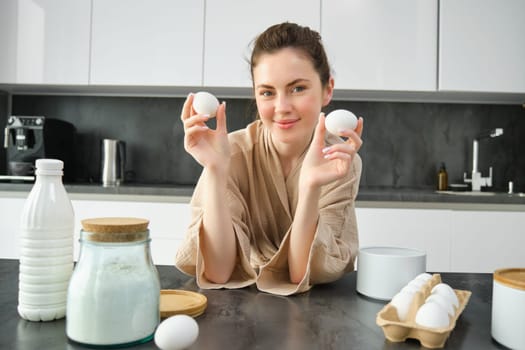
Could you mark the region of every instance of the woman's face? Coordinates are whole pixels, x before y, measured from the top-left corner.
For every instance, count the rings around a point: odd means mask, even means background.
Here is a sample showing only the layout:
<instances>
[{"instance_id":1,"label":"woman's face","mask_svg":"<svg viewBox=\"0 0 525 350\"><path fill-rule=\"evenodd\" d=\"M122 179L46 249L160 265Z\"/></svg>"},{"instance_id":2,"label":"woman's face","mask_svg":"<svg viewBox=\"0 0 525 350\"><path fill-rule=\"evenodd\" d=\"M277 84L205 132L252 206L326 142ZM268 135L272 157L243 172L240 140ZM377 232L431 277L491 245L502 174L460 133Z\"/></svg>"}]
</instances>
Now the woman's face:
<instances>
[{"instance_id":1,"label":"woman's face","mask_svg":"<svg viewBox=\"0 0 525 350\"><path fill-rule=\"evenodd\" d=\"M286 48L270 54L264 54L259 57L257 65L253 69L253 79L255 96L259 115L264 125L270 130L273 142L278 146L283 145L295 146L304 149L310 141L322 107L328 104L332 96L333 86L332 78L326 88L322 86L320 78L312 63L302 51L292 48Z\"/></svg>"}]
</instances>

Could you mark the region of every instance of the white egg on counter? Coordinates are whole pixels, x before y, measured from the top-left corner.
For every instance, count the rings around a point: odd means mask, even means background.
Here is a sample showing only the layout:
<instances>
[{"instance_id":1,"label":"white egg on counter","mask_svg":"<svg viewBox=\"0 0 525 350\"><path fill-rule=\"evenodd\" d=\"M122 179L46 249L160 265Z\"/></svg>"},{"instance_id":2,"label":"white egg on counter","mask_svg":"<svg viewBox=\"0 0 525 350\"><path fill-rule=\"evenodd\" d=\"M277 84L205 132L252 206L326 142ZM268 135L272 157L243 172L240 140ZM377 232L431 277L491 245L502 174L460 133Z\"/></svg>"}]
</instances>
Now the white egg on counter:
<instances>
[{"instance_id":1,"label":"white egg on counter","mask_svg":"<svg viewBox=\"0 0 525 350\"><path fill-rule=\"evenodd\" d=\"M456 294L452 288L447 284L443 283L439 283L432 288L431 293L432 294L437 294L441 295L449 300L451 304L453 304L455 308L459 307L459 301Z\"/></svg>"},{"instance_id":2,"label":"white egg on counter","mask_svg":"<svg viewBox=\"0 0 525 350\"><path fill-rule=\"evenodd\" d=\"M406 285L408 286L412 286L418 289L418 290L422 290L421 289L426 282L417 279L413 279Z\"/></svg>"},{"instance_id":3,"label":"white egg on counter","mask_svg":"<svg viewBox=\"0 0 525 350\"><path fill-rule=\"evenodd\" d=\"M402 290L393 297L391 301L391 305L395 307L400 321L406 321L407 319L409 310L415 295L415 292L411 291L404 291Z\"/></svg>"},{"instance_id":4,"label":"white egg on counter","mask_svg":"<svg viewBox=\"0 0 525 350\"><path fill-rule=\"evenodd\" d=\"M219 106L219 102L217 98L212 94L207 92L202 91L198 92L194 95L193 104L193 108L198 114L207 115L211 117L215 117L217 109Z\"/></svg>"},{"instance_id":5,"label":"white egg on counter","mask_svg":"<svg viewBox=\"0 0 525 350\"><path fill-rule=\"evenodd\" d=\"M354 130L357 126L358 121L356 116L351 112L347 110L339 109L331 112L326 116L325 125L327 130L331 133L335 135L341 136L340 131L343 130Z\"/></svg>"},{"instance_id":6,"label":"white egg on counter","mask_svg":"<svg viewBox=\"0 0 525 350\"><path fill-rule=\"evenodd\" d=\"M415 318L415 322L419 325L430 328L444 328L450 325L450 319L448 313L443 307L438 304L434 302L426 302L419 308L416 314Z\"/></svg>"},{"instance_id":7,"label":"white egg on counter","mask_svg":"<svg viewBox=\"0 0 525 350\"><path fill-rule=\"evenodd\" d=\"M162 350L179 350L186 349L194 343L198 337L199 329L197 322L191 317L186 315L176 315L168 318L161 322L157 328L154 337L155 344Z\"/></svg>"},{"instance_id":8,"label":"white egg on counter","mask_svg":"<svg viewBox=\"0 0 525 350\"><path fill-rule=\"evenodd\" d=\"M432 277L432 275L428 273L422 273L420 274L413 279L418 280L420 280L424 282L425 283L429 281Z\"/></svg>"},{"instance_id":9,"label":"white egg on counter","mask_svg":"<svg viewBox=\"0 0 525 350\"><path fill-rule=\"evenodd\" d=\"M455 313L455 309L453 305L448 298L445 297L439 294L431 294L426 298L425 302L434 302L438 304L444 308L447 311L448 315L452 317Z\"/></svg>"}]
</instances>

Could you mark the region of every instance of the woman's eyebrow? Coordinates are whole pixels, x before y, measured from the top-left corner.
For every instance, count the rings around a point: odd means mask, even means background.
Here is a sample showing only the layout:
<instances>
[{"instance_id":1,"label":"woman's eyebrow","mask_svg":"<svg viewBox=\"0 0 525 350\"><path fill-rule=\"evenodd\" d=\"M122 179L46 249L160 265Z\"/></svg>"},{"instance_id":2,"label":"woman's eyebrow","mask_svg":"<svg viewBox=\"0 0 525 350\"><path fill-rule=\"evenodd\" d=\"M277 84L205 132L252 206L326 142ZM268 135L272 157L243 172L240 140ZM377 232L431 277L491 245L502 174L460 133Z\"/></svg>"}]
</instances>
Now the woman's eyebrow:
<instances>
[{"instance_id":1,"label":"woman's eyebrow","mask_svg":"<svg viewBox=\"0 0 525 350\"><path fill-rule=\"evenodd\" d=\"M287 86L291 86L301 82L309 82L310 80L302 78L298 78L287 84Z\"/></svg>"},{"instance_id":2,"label":"woman's eyebrow","mask_svg":"<svg viewBox=\"0 0 525 350\"><path fill-rule=\"evenodd\" d=\"M299 78L290 82L286 85L287 87L292 86L298 83L304 82L308 82L310 81L309 79ZM273 89L274 87L270 85L266 84L260 84L256 86L257 89L262 88L269 89Z\"/></svg>"}]
</instances>

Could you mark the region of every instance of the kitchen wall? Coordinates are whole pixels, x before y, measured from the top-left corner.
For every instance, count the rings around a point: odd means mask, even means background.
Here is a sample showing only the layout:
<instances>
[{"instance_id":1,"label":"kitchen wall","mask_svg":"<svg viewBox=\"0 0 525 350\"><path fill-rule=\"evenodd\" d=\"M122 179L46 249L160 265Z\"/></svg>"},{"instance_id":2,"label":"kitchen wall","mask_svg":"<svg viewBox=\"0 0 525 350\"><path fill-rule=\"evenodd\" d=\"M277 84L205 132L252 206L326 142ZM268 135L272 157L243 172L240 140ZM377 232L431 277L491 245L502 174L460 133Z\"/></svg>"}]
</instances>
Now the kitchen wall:
<instances>
[{"instance_id":1,"label":"kitchen wall","mask_svg":"<svg viewBox=\"0 0 525 350\"><path fill-rule=\"evenodd\" d=\"M364 144L360 152L364 164L361 187L435 188L436 175L441 162L445 162L449 173L449 183L460 183L464 172L472 169L472 140L479 132L496 127L504 127L504 135L498 138L480 141L480 155L479 166L484 176L488 176L488 167L493 165L495 189L506 190L508 181L514 181L515 190L525 190L525 158L522 153L525 148L525 109L518 105L450 104L427 103L363 102L333 101L327 109L346 108L364 117L365 127L363 136ZM12 115L42 115L72 122L77 128L77 152L76 177L78 182L98 182L100 177L100 139L105 138L116 138L126 141L128 154L127 177L132 182L143 184L194 184L202 168L183 150L183 131L179 117L184 98L65 96L15 95L12 101ZM226 99L229 131L242 127L251 121L255 112L254 103L248 99Z\"/></svg>"}]
</instances>

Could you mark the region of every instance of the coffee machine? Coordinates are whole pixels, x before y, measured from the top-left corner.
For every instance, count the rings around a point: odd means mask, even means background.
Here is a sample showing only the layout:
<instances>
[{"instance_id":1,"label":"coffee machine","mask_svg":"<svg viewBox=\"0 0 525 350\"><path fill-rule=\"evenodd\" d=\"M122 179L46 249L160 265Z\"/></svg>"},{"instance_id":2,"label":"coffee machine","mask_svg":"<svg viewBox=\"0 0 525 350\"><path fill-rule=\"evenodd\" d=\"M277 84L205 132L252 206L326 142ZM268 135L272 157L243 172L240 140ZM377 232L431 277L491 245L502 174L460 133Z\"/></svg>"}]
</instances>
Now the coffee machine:
<instances>
[{"instance_id":1,"label":"coffee machine","mask_svg":"<svg viewBox=\"0 0 525 350\"><path fill-rule=\"evenodd\" d=\"M4 147L7 151L6 153L8 177L10 177L14 180L31 178L34 174L34 170L35 160L41 158L53 158L62 160L64 163L64 182L74 182L74 169L75 127L70 123L65 121L49 118L42 116L9 116L5 130Z\"/></svg>"}]
</instances>

